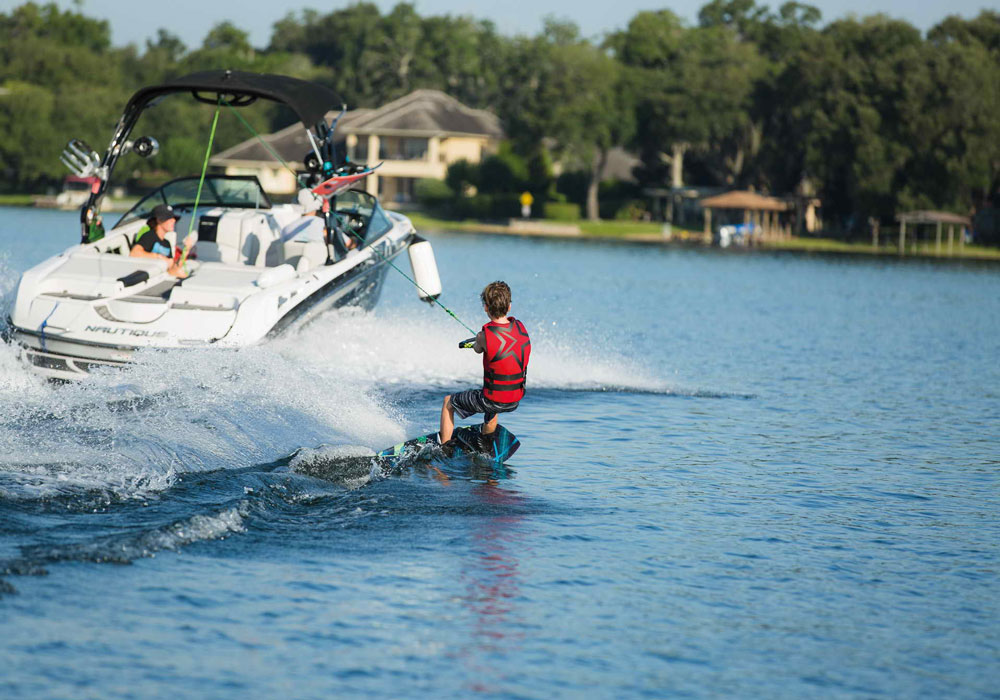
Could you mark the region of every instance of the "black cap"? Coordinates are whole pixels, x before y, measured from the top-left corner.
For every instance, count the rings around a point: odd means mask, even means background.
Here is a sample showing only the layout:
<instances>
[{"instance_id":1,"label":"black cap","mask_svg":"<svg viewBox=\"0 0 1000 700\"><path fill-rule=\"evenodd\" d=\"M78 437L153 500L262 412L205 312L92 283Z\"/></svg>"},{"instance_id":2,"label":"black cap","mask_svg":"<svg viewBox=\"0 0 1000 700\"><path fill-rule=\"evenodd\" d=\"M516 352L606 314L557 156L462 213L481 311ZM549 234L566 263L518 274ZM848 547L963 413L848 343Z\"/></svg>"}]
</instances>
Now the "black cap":
<instances>
[{"instance_id":1,"label":"black cap","mask_svg":"<svg viewBox=\"0 0 1000 700\"><path fill-rule=\"evenodd\" d=\"M176 214L171 206L164 204L159 204L152 211L150 218L155 219L158 223L162 223L170 219L178 219L181 217Z\"/></svg>"}]
</instances>

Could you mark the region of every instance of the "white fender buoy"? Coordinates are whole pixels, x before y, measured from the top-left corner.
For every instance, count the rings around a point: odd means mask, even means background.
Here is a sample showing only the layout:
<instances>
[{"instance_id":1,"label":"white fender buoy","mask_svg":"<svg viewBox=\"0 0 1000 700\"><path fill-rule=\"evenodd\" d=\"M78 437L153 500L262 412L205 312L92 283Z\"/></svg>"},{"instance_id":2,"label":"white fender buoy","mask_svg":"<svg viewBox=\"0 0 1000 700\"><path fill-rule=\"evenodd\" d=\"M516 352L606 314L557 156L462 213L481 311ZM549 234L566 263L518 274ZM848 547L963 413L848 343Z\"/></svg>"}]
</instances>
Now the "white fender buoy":
<instances>
[{"instance_id":1,"label":"white fender buoy","mask_svg":"<svg viewBox=\"0 0 1000 700\"><path fill-rule=\"evenodd\" d=\"M431 304L442 293L442 287L433 251L430 242L416 235L407 249L414 278L418 286L418 295L421 300Z\"/></svg>"}]
</instances>

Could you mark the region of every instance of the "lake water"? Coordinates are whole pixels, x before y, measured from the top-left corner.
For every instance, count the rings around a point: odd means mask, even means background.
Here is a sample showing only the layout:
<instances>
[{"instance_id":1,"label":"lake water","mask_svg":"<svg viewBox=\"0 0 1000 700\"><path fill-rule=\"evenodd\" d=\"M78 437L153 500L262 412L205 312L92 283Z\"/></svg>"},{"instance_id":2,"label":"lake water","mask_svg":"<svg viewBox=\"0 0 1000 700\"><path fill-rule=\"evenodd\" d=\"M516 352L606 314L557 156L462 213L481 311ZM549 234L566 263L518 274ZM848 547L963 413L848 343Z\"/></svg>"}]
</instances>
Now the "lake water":
<instances>
[{"instance_id":1,"label":"lake water","mask_svg":"<svg viewBox=\"0 0 1000 700\"><path fill-rule=\"evenodd\" d=\"M506 472L491 480L458 460L387 476L332 471L325 480L292 469L360 447L378 449L436 427L441 396L480 381L479 357L456 347L468 333L440 310L421 304L407 282L392 272L375 313L331 312L296 335L246 350L143 355L135 367L70 386L49 385L25 372L9 346L0 346L0 691L3 697L511 697L997 697L1000 684L1000 266L745 253L428 232L437 254L447 304L472 326L483 323L477 292L491 279L506 279L534 344L526 398L503 422L523 443ZM76 214L0 208L0 291L9 305L21 270L76 242Z\"/></svg>"}]
</instances>

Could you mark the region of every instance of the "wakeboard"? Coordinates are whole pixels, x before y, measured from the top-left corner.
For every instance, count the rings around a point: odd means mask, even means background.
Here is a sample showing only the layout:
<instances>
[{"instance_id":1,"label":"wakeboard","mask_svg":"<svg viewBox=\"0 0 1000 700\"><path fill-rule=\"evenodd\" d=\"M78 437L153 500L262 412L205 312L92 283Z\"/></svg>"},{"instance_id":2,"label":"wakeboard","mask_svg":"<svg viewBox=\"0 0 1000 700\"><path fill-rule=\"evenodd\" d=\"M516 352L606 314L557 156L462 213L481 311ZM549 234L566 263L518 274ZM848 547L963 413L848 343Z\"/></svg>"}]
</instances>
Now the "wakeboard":
<instances>
[{"instance_id":1,"label":"wakeboard","mask_svg":"<svg viewBox=\"0 0 1000 700\"><path fill-rule=\"evenodd\" d=\"M474 458L483 458L497 466L504 464L517 450L520 445L519 439L500 424L491 436L484 440L479 425L456 427L451 440L444 445L440 444L437 432L411 439L388 448L378 453L377 457L389 465L394 465L427 459L442 453L446 456L464 455Z\"/></svg>"},{"instance_id":2,"label":"wakeboard","mask_svg":"<svg viewBox=\"0 0 1000 700\"><path fill-rule=\"evenodd\" d=\"M330 198L348 189L355 183L363 179L373 172L375 168L367 168L362 171L349 174L336 175L328 179L312 188L312 192L319 196Z\"/></svg>"}]
</instances>

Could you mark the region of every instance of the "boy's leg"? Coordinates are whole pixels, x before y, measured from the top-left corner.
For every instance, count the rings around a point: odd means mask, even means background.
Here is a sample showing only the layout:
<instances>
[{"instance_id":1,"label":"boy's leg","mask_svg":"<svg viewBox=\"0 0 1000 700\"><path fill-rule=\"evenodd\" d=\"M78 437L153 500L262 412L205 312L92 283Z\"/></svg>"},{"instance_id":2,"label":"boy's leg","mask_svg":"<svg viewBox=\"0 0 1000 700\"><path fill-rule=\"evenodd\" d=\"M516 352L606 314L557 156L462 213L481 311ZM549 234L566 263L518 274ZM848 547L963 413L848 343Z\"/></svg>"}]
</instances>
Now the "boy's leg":
<instances>
[{"instance_id":1,"label":"boy's leg","mask_svg":"<svg viewBox=\"0 0 1000 700\"><path fill-rule=\"evenodd\" d=\"M482 429L482 434L491 434L495 431L498 424L498 414L494 413L488 413L484 415L484 421Z\"/></svg>"},{"instance_id":2,"label":"boy's leg","mask_svg":"<svg viewBox=\"0 0 1000 700\"><path fill-rule=\"evenodd\" d=\"M448 395L444 398L441 412L440 421L439 441L442 445L451 439L454 429L454 410L450 403L451 395Z\"/></svg>"}]
</instances>

